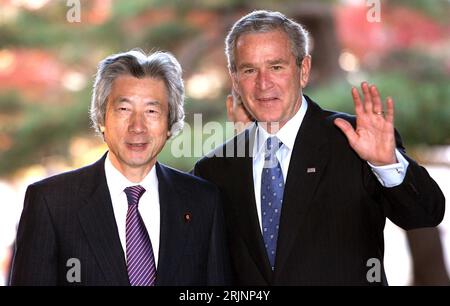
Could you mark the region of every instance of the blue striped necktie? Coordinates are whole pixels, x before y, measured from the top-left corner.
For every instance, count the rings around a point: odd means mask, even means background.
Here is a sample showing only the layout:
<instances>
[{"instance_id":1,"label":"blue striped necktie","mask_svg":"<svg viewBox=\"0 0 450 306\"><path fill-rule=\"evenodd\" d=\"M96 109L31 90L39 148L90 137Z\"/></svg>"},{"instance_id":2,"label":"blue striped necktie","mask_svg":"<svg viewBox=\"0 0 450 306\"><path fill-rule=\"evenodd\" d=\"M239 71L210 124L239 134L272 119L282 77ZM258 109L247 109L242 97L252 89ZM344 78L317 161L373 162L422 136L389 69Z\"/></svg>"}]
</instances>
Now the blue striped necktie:
<instances>
[{"instance_id":1,"label":"blue striped necktie","mask_svg":"<svg viewBox=\"0 0 450 306\"><path fill-rule=\"evenodd\" d=\"M156 276L156 268L154 256L150 239L144 223L138 209L138 203L145 190L141 185L134 186L125 188L124 192L126 193L128 201L128 209L126 219L126 246L127 268L130 284L133 286L152 286L155 284Z\"/></svg>"}]
</instances>

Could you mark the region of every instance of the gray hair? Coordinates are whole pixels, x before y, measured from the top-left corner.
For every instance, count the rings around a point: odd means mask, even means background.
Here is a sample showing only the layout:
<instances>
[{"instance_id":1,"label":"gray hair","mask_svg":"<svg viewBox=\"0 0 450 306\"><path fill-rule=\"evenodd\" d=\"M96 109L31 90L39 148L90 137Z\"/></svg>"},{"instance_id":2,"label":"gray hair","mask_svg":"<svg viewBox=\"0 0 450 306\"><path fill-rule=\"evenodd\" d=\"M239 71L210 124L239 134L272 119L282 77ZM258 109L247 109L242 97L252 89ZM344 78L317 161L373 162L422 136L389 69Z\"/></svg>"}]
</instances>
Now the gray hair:
<instances>
[{"instance_id":1,"label":"gray hair","mask_svg":"<svg viewBox=\"0 0 450 306\"><path fill-rule=\"evenodd\" d=\"M308 33L304 27L298 23L288 18L280 12L275 12L262 10L258 10L250 13L240 19L235 23L225 39L225 51L227 58L229 71L233 73L237 71L235 59L235 54L236 42L241 35L249 33L264 33L279 30L283 31L287 34L291 44L292 52L296 59L296 65L301 66L302 59L309 53Z\"/></svg>"},{"instance_id":2,"label":"gray hair","mask_svg":"<svg viewBox=\"0 0 450 306\"><path fill-rule=\"evenodd\" d=\"M168 93L169 115L169 130L172 136L176 134L183 128L185 115L183 106L184 100L184 87L182 77L182 70L180 64L172 54L168 52L156 52L146 55L143 51L135 49L127 52L112 55L106 58L99 63L97 72L94 84L90 110L90 118L96 131L101 134L100 126L104 126L107 102L111 89L113 83L116 78L123 75L129 75L138 78L150 77L163 80L166 86Z\"/></svg>"}]
</instances>

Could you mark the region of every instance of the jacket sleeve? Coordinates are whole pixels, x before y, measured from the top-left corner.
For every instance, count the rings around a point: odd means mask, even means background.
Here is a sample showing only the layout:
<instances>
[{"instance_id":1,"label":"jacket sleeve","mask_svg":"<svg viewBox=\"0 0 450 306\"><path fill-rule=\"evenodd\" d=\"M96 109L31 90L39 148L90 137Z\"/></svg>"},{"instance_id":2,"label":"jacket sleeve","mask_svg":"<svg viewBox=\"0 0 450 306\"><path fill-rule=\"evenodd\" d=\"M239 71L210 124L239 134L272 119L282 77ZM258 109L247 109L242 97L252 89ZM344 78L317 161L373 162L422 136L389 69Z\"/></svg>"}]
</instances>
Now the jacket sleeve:
<instances>
[{"instance_id":1,"label":"jacket sleeve","mask_svg":"<svg viewBox=\"0 0 450 306\"><path fill-rule=\"evenodd\" d=\"M382 187L382 192L386 200L384 207L385 214L392 222L406 230L424 227L433 227L438 225L443 219L445 210L445 198L437 183L431 178L426 170L411 159L405 156L409 163L405 178L400 185L390 188Z\"/></svg>"},{"instance_id":2,"label":"jacket sleeve","mask_svg":"<svg viewBox=\"0 0 450 306\"><path fill-rule=\"evenodd\" d=\"M438 225L443 219L445 210L445 198L437 183L430 176L426 170L406 155L405 149L400 134L395 130L396 147L409 163L405 177L403 181L400 185L393 187L383 187L372 172L366 162L364 162L364 169L365 173L364 178L366 187L371 194L373 199L381 204L384 215L390 219L396 225L406 230L425 227L433 227ZM351 123L355 129L356 124L355 117L346 117L345 119Z\"/></svg>"},{"instance_id":3,"label":"jacket sleeve","mask_svg":"<svg viewBox=\"0 0 450 306\"><path fill-rule=\"evenodd\" d=\"M209 244L209 248L207 274L207 285L212 286L222 286L231 284L231 273L229 253L225 228L222 203L220 199L219 191L216 191L215 206Z\"/></svg>"},{"instance_id":4,"label":"jacket sleeve","mask_svg":"<svg viewBox=\"0 0 450 306\"><path fill-rule=\"evenodd\" d=\"M39 193L38 188L34 185L30 185L26 192L24 206L19 225L15 244L15 248L10 281L10 285L26 285L30 286L43 285L57 285L57 250L56 237L49 211L48 206L43 195Z\"/></svg>"}]
</instances>

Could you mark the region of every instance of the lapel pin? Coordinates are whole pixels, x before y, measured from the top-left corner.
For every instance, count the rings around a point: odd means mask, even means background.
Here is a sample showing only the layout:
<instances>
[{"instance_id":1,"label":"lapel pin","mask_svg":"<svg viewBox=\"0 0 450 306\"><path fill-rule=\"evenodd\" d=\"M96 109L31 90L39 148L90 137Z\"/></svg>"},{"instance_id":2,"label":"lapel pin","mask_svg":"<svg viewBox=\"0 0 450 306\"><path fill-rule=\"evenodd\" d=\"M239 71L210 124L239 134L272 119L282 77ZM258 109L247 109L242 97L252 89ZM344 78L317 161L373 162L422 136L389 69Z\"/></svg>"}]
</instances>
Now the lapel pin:
<instances>
[{"instance_id":1,"label":"lapel pin","mask_svg":"<svg viewBox=\"0 0 450 306\"><path fill-rule=\"evenodd\" d=\"M189 223L191 221L192 217L191 213L187 212L184 214L184 219L185 223Z\"/></svg>"},{"instance_id":2,"label":"lapel pin","mask_svg":"<svg viewBox=\"0 0 450 306\"><path fill-rule=\"evenodd\" d=\"M316 172L316 168L312 167L314 168L307 168L307 173L315 173Z\"/></svg>"}]
</instances>

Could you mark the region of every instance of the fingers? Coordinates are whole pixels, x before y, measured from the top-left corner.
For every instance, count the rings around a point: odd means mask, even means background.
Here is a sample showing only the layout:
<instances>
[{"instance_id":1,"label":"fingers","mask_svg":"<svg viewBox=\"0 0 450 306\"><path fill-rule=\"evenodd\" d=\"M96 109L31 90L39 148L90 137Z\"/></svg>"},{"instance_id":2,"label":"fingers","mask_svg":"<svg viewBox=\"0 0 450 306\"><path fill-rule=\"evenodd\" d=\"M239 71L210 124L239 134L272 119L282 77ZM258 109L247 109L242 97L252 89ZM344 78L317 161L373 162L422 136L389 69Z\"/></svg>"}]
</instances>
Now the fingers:
<instances>
[{"instance_id":1,"label":"fingers","mask_svg":"<svg viewBox=\"0 0 450 306\"><path fill-rule=\"evenodd\" d=\"M343 119L339 118L338 118L334 120L335 125L340 128L347 138L351 146L353 146L354 143L356 143L358 136L353 127L350 123Z\"/></svg>"},{"instance_id":2,"label":"fingers","mask_svg":"<svg viewBox=\"0 0 450 306\"><path fill-rule=\"evenodd\" d=\"M232 95L228 95L226 99L226 103L227 115L228 120L232 122L234 121L234 116L233 101L233 97Z\"/></svg>"},{"instance_id":3,"label":"fingers","mask_svg":"<svg viewBox=\"0 0 450 306\"><path fill-rule=\"evenodd\" d=\"M375 85L371 85L370 88L370 92L372 100L372 109L373 113L378 114L383 114L383 105L381 101L380 95Z\"/></svg>"},{"instance_id":4,"label":"fingers","mask_svg":"<svg viewBox=\"0 0 450 306\"><path fill-rule=\"evenodd\" d=\"M364 112L363 106L362 104L358 90L354 87L352 87L351 94L352 92L352 97L354 102L355 108L355 114L358 115Z\"/></svg>"},{"instance_id":5,"label":"fingers","mask_svg":"<svg viewBox=\"0 0 450 306\"><path fill-rule=\"evenodd\" d=\"M386 109L387 107L386 113L386 117L385 117L387 121L393 124L394 120L394 102L392 98L390 97L388 97L386 101Z\"/></svg>"},{"instance_id":6,"label":"fingers","mask_svg":"<svg viewBox=\"0 0 450 306\"><path fill-rule=\"evenodd\" d=\"M362 92L364 97L364 109L366 113L372 113L373 111L373 107L371 93L370 94L369 86L367 82L362 82L361 85Z\"/></svg>"},{"instance_id":7,"label":"fingers","mask_svg":"<svg viewBox=\"0 0 450 306\"><path fill-rule=\"evenodd\" d=\"M357 101L359 105L359 108L367 114L382 115L384 116L382 99L376 86L372 85L369 86L367 82L361 82L361 88L363 93L364 99L364 105L360 100L358 91L354 88L352 88L352 95L355 102L355 106L356 114L358 114ZM392 97L386 100L387 107L389 107L389 112L390 120L393 120L393 102Z\"/></svg>"}]
</instances>

